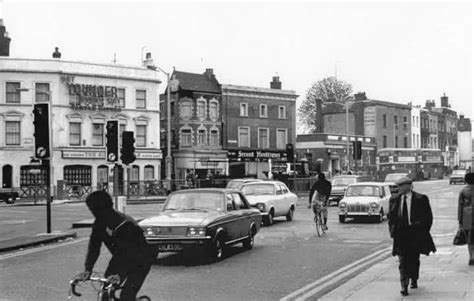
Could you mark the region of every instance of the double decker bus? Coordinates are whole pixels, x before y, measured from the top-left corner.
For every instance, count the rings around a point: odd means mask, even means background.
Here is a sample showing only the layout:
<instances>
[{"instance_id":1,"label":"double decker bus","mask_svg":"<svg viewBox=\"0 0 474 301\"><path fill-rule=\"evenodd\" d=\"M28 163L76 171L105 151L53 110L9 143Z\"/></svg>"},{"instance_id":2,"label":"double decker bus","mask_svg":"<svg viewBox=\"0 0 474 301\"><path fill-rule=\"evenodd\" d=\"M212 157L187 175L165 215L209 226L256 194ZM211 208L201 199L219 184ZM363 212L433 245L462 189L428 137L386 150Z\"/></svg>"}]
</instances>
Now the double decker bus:
<instances>
[{"instance_id":1,"label":"double decker bus","mask_svg":"<svg viewBox=\"0 0 474 301\"><path fill-rule=\"evenodd\" d=\"M442 153L440 149L423 149L401 148L384 148L378 150L376 160L378 172L379 180L384 180L386 175L390 173L407 173L413 180L440 179L444 177L445 170Z\"/></svg>"}]
</instances>

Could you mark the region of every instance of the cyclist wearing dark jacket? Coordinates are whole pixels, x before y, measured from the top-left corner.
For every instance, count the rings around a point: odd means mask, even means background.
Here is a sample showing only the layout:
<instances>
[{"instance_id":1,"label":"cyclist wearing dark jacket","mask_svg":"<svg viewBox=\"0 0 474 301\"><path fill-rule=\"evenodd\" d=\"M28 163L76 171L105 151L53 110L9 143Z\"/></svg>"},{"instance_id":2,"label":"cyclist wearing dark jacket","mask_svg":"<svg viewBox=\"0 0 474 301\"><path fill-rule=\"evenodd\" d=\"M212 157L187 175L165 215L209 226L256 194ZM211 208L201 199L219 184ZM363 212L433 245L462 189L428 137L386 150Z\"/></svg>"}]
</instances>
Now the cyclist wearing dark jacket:
<instances>
[{"instance_id":1,"label":"cyclist wearing dark jacket","mask_svg":"<svg viewBox=\"0 0 474 301\"><path fill-rule=\"evenodd\" d=\"M99 256L102 243L106 246L111 253L112 257L105 272L105 277L109 278L119 276L119 280L122 286L120 296L120 300L134 300L146 277L155 258L153 251L146 241L142 230L132 218L124 214L114 210L112 200L109 194L104 191L96 191L87 196L86 203L95 218L92 227L85 264L85 271L76 277L80 280L87 280L90 276L94 266Z\"/></svg>"},{"instance_id":2,"label":"cyclist wearing dark jacket","mask_svg":"<svg viewBox=\"0 0 474 301\"><path fill-rule=\"evenodd\" d=\"M311 188L309 198L309 204L308 208L312 208L313 197L316 192L317 196L317 199L322 202L323 209L322 213L323 217L323 224L327 231L327 208L332 188L332 184L326 179L324 173L318 173L318 181L315 182Z\"/></svg>"}]
</instances>

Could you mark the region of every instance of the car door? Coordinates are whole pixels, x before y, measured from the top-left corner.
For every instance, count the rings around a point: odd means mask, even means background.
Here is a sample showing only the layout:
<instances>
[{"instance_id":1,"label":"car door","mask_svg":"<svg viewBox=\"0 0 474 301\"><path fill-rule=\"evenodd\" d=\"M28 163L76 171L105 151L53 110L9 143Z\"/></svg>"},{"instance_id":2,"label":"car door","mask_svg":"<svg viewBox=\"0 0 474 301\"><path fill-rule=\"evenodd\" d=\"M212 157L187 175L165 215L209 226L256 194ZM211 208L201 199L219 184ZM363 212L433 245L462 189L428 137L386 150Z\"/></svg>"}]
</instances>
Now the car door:
<instances>
[{"instance_id":1,"label":"car door","mask_svg":"<svg viewBox=\"0 0 474 301\"><path fill-rule=\"evenodd\" d=\"M239 210L236 210L232 193L226 193L226 198L227 216L226 221L223 225L226 235L226 242L235 240L241 237L241 231L238 224L241 218L239 215Z\"/></svg>"},{"instance_id":2,"label":"car door","mask_svg":"<svg viewBox=\"0 0 474 301\"><path fill-rule=\"evenodd\" d=\"M251 214L250 216L251 211L247 204L243 201L241 196L240 193L236 192L232 194L235 208L236 216L238 216L238 220L236 222L236 227L239 229L237 230L240 234L239 237L243 237L248 235L249 233L250 226L251 220Z\"/></svg>"},{"instance_id":3,"label":"car door","mask_svg":"<svg viewBox=\"0 0 474 301\"><path fill-rule=\"evenodd\" d=\"M286 197L284 193L283 192L282 185L276 182L275 187L274 201L275 205L275 216L279 216L283 214L286 202L285 197Z\"/></svg>"},{"instance_id":4,"label":"car door","mask_svg":"<svg viewBox=\"0 0 474 301\"><path fill-rule=\"evenodd\" d=\"M389 200L391 196L391 194L390 187L387 185L383 185L385 186L382 186L384 194L382 201L382 203L383 209L385 214L388 214L389 206Z\"/></svg>"},{"instance_id":5,"label":"car door","mask_svg":"<svg viewBox=\"0 0 474 301\"><path fill-rule=\"evenodd\" d=\"M284 196L285 202L285 207L282 209L284 210L283 214L287 214L292 204L295 204L296 207L297 198L296 195L295 195L290 191L286 185L282 183L281 185L282 189L282 192Z\"/></svg>"}]
</instances>

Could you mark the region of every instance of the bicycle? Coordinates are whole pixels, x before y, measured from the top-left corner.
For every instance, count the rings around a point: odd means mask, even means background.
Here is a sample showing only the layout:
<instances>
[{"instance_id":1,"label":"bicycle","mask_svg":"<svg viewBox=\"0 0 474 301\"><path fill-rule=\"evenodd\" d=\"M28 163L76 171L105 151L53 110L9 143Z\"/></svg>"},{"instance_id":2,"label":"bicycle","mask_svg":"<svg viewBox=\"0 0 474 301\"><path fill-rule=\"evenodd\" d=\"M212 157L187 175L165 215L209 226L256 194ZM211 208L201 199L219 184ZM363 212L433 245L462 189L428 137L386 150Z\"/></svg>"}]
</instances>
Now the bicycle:
<instances>
[{"instance_id":1,"label":"bicycle","mask_svg":"<svg viewBox=\"0 0 474 301\"><path fill-rule=\"evenodd\" d=\"M115 296L116 291L121 289L120 283L103 277L96 276L92 276L85 280L78 280L73 277L70 281L70 287L69 292L68 299L70 299L74 296L79 297L83 295L76 290L76 286L87 281L90 281L92 286L97 292L97 301L112 301L121 300ZM144 295L136 298L137 301L151 301L150 297ZM99 287L95 287L94 283L98 283Z\"/></svg>"},{"instance_id":2,"label":"bicycle","mask_svg":"<svg viewBox=\"0 0 474 301\"><path fill-rule=\"evenodd\" d=\"M314 220L316 231L319 237L323 234L325 233L325 227L323 223L322 212L322 203L320 202L315 202L317 203L313 203L313 212L315 213L314 218Z\"/></svg>"}]
</instances>

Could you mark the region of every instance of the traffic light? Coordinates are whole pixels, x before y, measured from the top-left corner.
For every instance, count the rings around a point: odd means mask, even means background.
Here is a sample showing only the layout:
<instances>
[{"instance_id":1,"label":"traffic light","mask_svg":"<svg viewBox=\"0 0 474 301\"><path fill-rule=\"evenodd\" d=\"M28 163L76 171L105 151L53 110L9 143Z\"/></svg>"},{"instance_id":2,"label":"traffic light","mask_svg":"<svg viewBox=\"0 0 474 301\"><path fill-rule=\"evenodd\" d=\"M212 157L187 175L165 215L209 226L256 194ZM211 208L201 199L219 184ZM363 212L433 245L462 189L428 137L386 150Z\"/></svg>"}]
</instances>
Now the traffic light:
<instances>
[{"instance_id":1,"label":"traffic light","mask_svg":"<svg viewBox=\"0 0 474 301\"><path fill-rule=\"evenodd\" d=\"M116 120L110 120L112 121L107 121L106 134L106 140L107 138L106 147L106 160L109 162L114 162L118 161L118 121Z\"/></svg>"},{"instance_id":2,"label":"traffic light","mask_svg":"<svg viewBox=\"0 0 474 301\"><path fill-rule=\"evenodd\" d=\"M287 146L286 147L287 161L289 162L293 162L294 160L294 149L293 144L289 143L285 145Z\"/></svg>"},{"instance_id":3,"label":"traffic light","mask_svg":"<svg viewBox=\"0 0 474 301\"><path fill-rule=\"evenodd\" d=\"M122 140L121 159L123 164L127 165L135 161L136 158L135 153L134 141L135 143L134 134L132 131L131 131L124 131L122 134Z\"/></svg>"},{"instance_id":4,"label":"traffic light","mask_svg":"<svg viewBox=\"0 0 474 301\"><path fill-rule=\"evenodd\" d=\"M42 159L42 160L50 158L50 136L49 107L49 103L38 103L34 105L33 113L34 115L34 130L35 144L34 153L35 158Z\"/></svg>"},{"instance_id":5,"label":"traffic light","mask_svg":"<svg viewBox=\"0 0 474 301\"><path fill-rule=\"evenodd\" d=\"M360 141L354 141L352 142L353 146L353 159L358 160L360 160L362 157L362 142Z\"/></svg>"}]
</instances>

